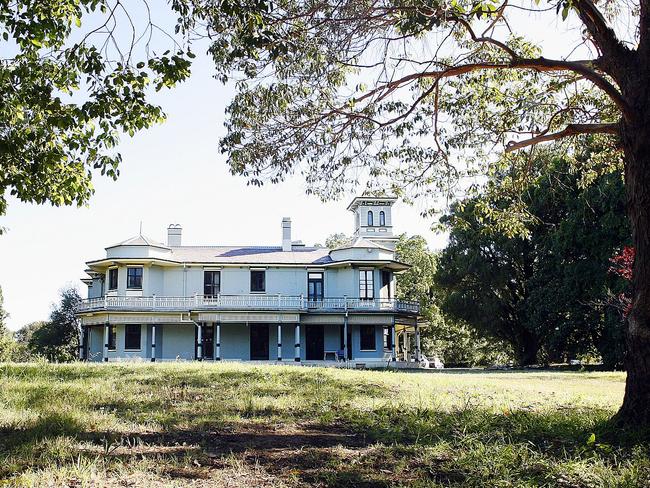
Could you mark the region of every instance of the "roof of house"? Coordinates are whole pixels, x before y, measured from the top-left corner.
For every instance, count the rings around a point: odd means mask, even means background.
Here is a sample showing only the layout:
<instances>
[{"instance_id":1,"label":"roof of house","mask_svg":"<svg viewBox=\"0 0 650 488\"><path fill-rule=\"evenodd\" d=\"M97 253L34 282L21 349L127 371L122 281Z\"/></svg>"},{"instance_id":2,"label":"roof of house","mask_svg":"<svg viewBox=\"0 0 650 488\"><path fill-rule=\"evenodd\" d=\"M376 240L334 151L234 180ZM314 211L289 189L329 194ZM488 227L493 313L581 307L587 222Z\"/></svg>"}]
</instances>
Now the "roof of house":
<instances>
[{"instance_id":1,"label":"roof of house","mask_svg":"<svg viewBox=\"0 0 650 488\"><path fill-rule=\"evenodd\" d=\"M107 247L106 249L114 248L121 246L149 246L162 248L169 249L169 247L164 244L142 235L138 235L113 245Z\"/></svg>"},{"instance_id":2,"label":"roof of house","mask_svg":"<svg viewBox=\"0 0 650 488\"><path fill-rule=\"evenodd\" d=\"M169 259L180 262L240 264L325 264L332 262L327 248L308 247L302 246L294 247L292 251L283 251L282 247L268 246L182 246L171 248L171 254Z\"/></svg>"},{"instance_id":3,"label":"roof of house","mask_svg":"<svg viewBox=\"0 0 650 488\"><path fill-rule=\"evenodd\" d=\"M398 200L393 196L361 196L359 197L355 197L348 206L346 210L355 211L358 206L364 201L369 202L383 203L387 203L391 205Z\"/></svg>"},{"instance_id":4,"label":"roof of house","mask_svg":"<svg viewBox=\"0 0 650 488\"><path fill-rule=\"evenodd\" d=\"M373 242L366 238L361 237L357 237L355 240L348 244L337 247L331 250L339 250L359 248L366 249L378 249L394 252L390 249Z\"/></svg>"},{"instance_id":5,"label":"roof of house","mask_svg":"<svg viewBox=\"0 0 650 488\"><path fill-rule=\"evenodd\" d=\"M322 247L312 247L294 244L291 251L283 251L281 246L168 246L142 235L138 235L114 245L106 248L108 250L123 246L149 246L165 250L162 254L152 259L174 263L200 263L217 265L221 264L264 265L276 264L283 265L325 265L336 262L330 255L330 251L360 248L369 249L391 250L364 238L356 238L353 242L333 249ZM91 266L115 259L139 259L135 257L113 256L87 262Z\"/></svg>"}]
</instances>

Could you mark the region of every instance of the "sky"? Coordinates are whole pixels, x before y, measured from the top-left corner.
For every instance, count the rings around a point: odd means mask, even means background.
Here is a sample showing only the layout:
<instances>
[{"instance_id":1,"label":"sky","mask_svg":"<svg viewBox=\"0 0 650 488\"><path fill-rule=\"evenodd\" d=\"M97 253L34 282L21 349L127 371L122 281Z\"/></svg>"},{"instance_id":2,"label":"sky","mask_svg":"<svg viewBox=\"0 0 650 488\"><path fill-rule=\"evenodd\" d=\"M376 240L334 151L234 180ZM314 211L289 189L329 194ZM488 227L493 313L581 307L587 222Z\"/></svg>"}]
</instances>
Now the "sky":
<instances>
[{"instance_id":1,"label":"sky","mask_svg":"<svg viewBox=\"0 0 650 488\"><path fill-rule=\"evenodd\" d=\"M116 182L98 175L94 179L96 192L87 207L55 207L21 203L9 197L7 216L0 218L0 225L9 229L0 238L0 283L4 296L4 308L10 314L8 326L15 330L33 321L46 319L62 287L77 285L84 297L87 289L79 280L84 277L85 262L105 256L104 248L138 234L142 224L142 234L165 243L167 226L173 222L183 226L183 243L189 245L281 245L281 217L292 217L293 237L308 244L323 243L328 235L339 232L351 234L353 230L353 216L346 208L354 193L338 201L323 203L316 197L306 195L303 181L295 176L283 184L248 187L244 178L230 175L225 158L218 150L218 139L226 133L223 127L225 108L234 91L214 79L210 60L205 56L197 56L190 80L171 90L158 93L151 99L162 106L167 115L167 122L122 140L118 150L122 153L121 177ZM418 234L424 236L433 250L444 247L447 236L431 231L432 220L420 217L421 208L408 206L398 202L392 211L395 233ZM530 32L548 47L562 46L562 37L547 38L546 32L557 32L557 25L539 21ZM550 23L557 24L557 18L551 16Z\"/></svg>"}]
</instances>

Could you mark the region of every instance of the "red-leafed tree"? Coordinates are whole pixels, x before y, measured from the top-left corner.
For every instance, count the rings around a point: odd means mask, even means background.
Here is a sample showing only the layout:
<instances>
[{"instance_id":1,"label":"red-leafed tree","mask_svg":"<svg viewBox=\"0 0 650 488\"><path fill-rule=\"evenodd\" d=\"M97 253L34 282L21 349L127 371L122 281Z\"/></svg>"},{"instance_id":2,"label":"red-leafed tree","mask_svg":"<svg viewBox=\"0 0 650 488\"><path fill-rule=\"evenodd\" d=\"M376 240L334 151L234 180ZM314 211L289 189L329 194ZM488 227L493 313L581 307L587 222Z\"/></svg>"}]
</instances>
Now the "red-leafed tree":
<instances>
[{"instance_id":1,"label":"red-leafed tree","mask_svg":"<svg viewBox=\"0 0 650 488\"><path fill-rule=\"evenodd\" d=\"M621 252L610 259L611 265L609 269L613 273L621 277L630 282L632 281L635 256L635 248L626 245ZM631 310L632 304L632 297L627 293L623 292L618 295L618 301L624 317L628 316Z\"/></svg>"}]
</instances>

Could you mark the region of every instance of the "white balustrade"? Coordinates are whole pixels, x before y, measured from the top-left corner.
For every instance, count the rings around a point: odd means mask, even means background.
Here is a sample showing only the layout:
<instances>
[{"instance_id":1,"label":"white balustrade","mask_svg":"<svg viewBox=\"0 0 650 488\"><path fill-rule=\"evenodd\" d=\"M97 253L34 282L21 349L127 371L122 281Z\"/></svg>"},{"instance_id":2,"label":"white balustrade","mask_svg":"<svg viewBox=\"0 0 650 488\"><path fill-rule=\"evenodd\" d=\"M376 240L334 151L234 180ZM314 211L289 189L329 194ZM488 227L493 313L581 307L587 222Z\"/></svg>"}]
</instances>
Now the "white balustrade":
<instances>
[{"instance_id":1,"label":"white balustrade","mask_svg":"<svg viewBox=\"0 0 650 488\"><path fill-rule=\"evenodd\" d=\"M299 296L271 295L263 294L249 294L247 295L222 295L210 296L196 295L189 297L178 297L156 296L149 297L133 296L108 296L83 300L77 308L77 312L85 312L107 310L133 310L180 311L203 310L278 310L301 311L378 311L414 313L419 313L419 303L393 299L365 299L341 297L329 297L315 300Z\"/></svg>"}]
</instances>

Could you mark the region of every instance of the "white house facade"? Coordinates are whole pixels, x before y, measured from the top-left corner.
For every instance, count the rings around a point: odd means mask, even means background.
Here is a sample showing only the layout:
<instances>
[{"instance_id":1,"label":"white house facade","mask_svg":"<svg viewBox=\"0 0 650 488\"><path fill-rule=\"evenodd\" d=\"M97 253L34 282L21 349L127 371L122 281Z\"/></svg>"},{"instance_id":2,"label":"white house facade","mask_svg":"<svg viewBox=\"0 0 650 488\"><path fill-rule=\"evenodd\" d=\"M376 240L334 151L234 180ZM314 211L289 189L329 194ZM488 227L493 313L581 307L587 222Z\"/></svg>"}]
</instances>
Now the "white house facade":
<instances>
[{"instance_id":1,"label":"white house facade","mask_svg":"<svg viewBox=\"0 0 650 488\"><path fill-rule=\"evenodd\" d=\"M87 262L88 296L76 311L82 325L81 357L89 361L242 360L306 363L328 361L374 365L419 364L419 304L399 300L395 295L395 277L409 267L395 259L394 251L397 238L393 235L391 211L395 198L357 197L348 208L355 217L354 241L348 245L332 249L306 246L291 239L291 222L289 218L282 219L282 240L280 246L187 246L182 244L182 228L178 225L169 226L167 244L159 243L140 235L106 248L106 257Z\"/></svg>"}]
</instances>

